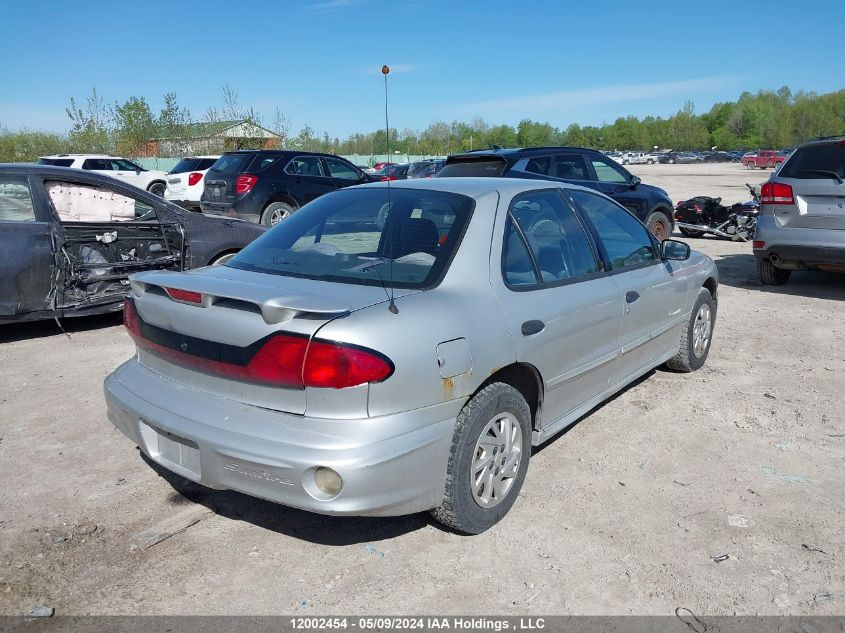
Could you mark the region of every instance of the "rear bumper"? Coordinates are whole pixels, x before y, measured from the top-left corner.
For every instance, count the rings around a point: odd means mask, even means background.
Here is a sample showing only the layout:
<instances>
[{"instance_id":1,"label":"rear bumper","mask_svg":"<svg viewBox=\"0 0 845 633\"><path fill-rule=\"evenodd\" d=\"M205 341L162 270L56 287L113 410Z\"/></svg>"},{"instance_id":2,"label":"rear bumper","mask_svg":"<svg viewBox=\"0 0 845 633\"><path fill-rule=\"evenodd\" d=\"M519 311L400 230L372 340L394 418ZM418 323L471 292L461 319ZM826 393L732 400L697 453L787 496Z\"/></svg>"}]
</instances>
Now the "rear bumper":
<instances>
[{"instance_id":1,"label":"rear bumper","mask_svg":"<svg viewBox=\"0 0 845 633\"><path fill-rule=\"evenodd\" d=\"M355 420L326 420L277 412L236 402L184 387L143 367L133 358L107 377L104 387L109 419L151 459L171 471L215 489L229 489L282 504L324 514L392 516L432 509L442 503L447 465L455 419L462 403L456 401L384 417ZM314 485L314 471L321 466L330 467L341 475L344 487L337 496L328 499ZM174 459L174 440L179 445Z\"/></svg>"},{"instance_id":2,"label":"rear bumper","mask_svg":"<svg viewBox=\"0 0 845 633\"><path fill-rule=\"evenodd\" d=\"M759 216L754 242L764 242L763 248L754 248L754 254L758 259L769 260L779 268L790 269L810 269L822 267L845 267L845 230L796 228L785 228L770 214L763 214Z\"/></svg>"}]
</instances>

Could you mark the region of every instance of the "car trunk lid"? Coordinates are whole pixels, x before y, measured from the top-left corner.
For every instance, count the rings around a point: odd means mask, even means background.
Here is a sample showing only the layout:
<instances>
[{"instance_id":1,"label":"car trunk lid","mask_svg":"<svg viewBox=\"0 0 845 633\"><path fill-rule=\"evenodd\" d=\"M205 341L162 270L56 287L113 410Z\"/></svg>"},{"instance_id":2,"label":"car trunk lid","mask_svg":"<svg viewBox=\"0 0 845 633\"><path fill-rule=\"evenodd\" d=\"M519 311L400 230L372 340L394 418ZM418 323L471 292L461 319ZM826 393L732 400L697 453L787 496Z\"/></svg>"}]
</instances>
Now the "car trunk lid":
<instances>
[{"instance_id":1,"label":"car trunk lid","mask_svg":"<svg viewBox=\"0 0 845 633\"><path fill-rule=\"evenodd\" d=\"M180 361L179 354L193 354L214 362L233 359L247 364L270 338L281 333L311 340L326 323L368 306L387 300L383 288L323 282L248 271L222 266L181 273L144 273L131 277L132 298L139 317L154 341L168 349L145 349L139 345L139 361L149 369L187 387L247 404L301 415L306 411L307 389L289 388L243 380ZM397 297L415 292L404 290L397 292Z\"/></svg>"},{"instance_id":2,"label":"car trunk lid","mask_svg":"<svg viewBox=\"0 0 845 633\"><path fill-rule=\"evenodd\" d=\"M782 226L789 228L799 228L845 230L845 184L838 184L833 178L809 179L794 179L778 178L777 182L790 185L793 191L794 204L773 204L774 214Z\"/></svg>"},{"instance_id":3,"label":"car trunk lid","mask_svg":"<svg viewBox=\"0 0 845 633\"><path fill-rule=\"evenodd\" d=\"M253 159L253 154L247 153L224 154L211 166L205 176L205 187L202 201L212 203L231 203L235 199L238 176L244 172L248 164Z\"/></svg>"}]
</instances>

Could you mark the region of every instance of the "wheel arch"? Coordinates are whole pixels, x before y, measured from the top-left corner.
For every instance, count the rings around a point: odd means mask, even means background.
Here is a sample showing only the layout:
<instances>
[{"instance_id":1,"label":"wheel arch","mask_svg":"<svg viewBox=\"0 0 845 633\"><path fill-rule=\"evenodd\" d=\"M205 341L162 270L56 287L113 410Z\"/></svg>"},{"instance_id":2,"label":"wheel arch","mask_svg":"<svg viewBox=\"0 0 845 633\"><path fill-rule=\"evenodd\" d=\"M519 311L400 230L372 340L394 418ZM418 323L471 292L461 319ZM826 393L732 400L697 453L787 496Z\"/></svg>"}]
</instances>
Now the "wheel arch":
<instances>
[{"instance_id":1,"label":"wheel arch","mask_svg":"<svg viewBox=\"0 0 845 633\"><path fill-rule=\"evenodd\" d=\"M717 301L718 283L715 278L711 276L706 279L702 285L702 287L706 288L710 293L715 302Z\"/></svg>"},{"instance_id":2,"label":"wheel arch","mask_svg":"<svg viewBox=\"0 0 845 633\"><path fill-rule=\"evenodd\" d=\"M542 376L535 366L526 363L516 362L498 369L493 373L474 391L473 396L490 384L500 382L510 385L522 394L528 405L531 413L533 430L539 429L544 393Z\"/></svg>"}]
</instances>

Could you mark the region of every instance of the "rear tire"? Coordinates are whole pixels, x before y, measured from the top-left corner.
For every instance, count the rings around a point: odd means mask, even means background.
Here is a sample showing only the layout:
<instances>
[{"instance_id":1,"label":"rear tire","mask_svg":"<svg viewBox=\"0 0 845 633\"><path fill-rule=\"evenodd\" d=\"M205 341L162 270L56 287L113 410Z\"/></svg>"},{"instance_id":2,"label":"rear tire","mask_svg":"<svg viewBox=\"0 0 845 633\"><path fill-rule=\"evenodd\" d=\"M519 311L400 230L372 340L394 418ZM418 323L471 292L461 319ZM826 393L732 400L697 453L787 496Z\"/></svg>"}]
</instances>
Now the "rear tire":
<instances>
[{"instance_id":1,"label":"rear tire","mask_svg":"<svg viewBox=\"0 0 845 633\"><path fill-rule=\"evenodd\" d=\"M166 184L162 182L154 182L149 186L148 191L154 195L161 197L165 197L164 196L166 189Z\"/></svg>"},{"instance_id":2,"label":"rear tire","mask_svg":"<svg viewBox=\"0 0 845 633\"><path fill-rule=\"evenodd\" d=\"M745 165L748 170L752 170L755 169L755 165L753 162L749 162Z\"/></svg>"},{"instance_id":3,"label":"rear tire","mask_svg":"<svg viewBox=\"0 0 845 633\"><path fill-rule=\"evenodd\" d=\"M678 354L665 363L669 368L678 371L688 373L696 370L703 366L709 353L716 316L716 302L707 288L701 288L697 299L691 312L689 320L681 335Z\"/></svg>"},{"instance_id":4,"label":"rear tire","mask_svg":"<svg viewBox=\"0 0 845 633\"><path fill-rule=\"evenodd\" d=\"M782 269L775 267L769 260L758 259L757 262L758 275L761 282L765 285L770 285L777 286L784 285L788 280L792 271L787 269Z\"/></svg>"},{"instance_id":5,"label":"rear tire","mask_svg":"<svg viewBox=\"0 0 845 633\"><path fill-rule=\"evenodd\" d=\"M680 232L686 237L691 238L699 238L704 235L704 231L697 230L685 228L683 227L679 227Z\"/></svg>"},{"instance_id":6,"label":"rear tire","mask_svg":"<svg viewBox=\"0 0 845 633\"><path fill-rule=\"evenodd\" d=\"M296 210L289 204L282 202L273 202L266 207L262 213L261 219L261 223L266 226L270 227L274 226L288 217Z\"/></svg>"},{"instance_id":7,"label":"rear tire","mask_svg":"<svg viewBox=\"0 0 845 633\"><path fill-rule=\"evenodd\" d=\"M234 257L238 253L234 252L230 252L218 256L213 259L209 262L209 266L216 266L223 265Z\"/></svg>"},{"instance_id":8,"label":"rear tire","mask_svg":"<svg viewBox=\"0 0 845 633\"><path fill-rule=\"evenodd\" d=\"M503 518L516 500L526 475L531 449L531 414L527 403L519 391L506 383L492 383L471 398L457 417L447 469L445 493L442 505L430 512L437 521L460 532L468 534L478 534L487 530Z\"/></svg>"}]
</instances>

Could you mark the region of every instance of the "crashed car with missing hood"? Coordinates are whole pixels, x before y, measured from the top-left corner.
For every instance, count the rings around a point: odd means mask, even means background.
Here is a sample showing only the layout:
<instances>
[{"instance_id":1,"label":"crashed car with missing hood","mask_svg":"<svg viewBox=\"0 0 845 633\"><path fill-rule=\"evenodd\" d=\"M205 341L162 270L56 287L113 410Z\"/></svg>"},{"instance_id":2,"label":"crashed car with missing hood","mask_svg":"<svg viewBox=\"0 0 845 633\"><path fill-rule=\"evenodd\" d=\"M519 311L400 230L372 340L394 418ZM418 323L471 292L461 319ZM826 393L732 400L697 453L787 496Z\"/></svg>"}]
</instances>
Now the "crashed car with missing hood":
<instances>
[{"instance_id":1,"label":"crashed car with missing hood","mask_svg":"<svg viewBox=\"0 0 845 633\"><path fill-rule=\"evenodd\" d=\"M190 213L150 193L106 176L69 168L27 164L0 164L0 323L121 311L130 274L150 270L182 270L223 263L263 232L265 228L241 220Z\"/></svg>"}]
</instances>

